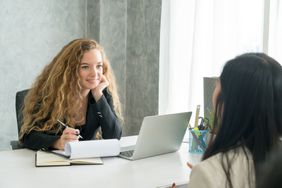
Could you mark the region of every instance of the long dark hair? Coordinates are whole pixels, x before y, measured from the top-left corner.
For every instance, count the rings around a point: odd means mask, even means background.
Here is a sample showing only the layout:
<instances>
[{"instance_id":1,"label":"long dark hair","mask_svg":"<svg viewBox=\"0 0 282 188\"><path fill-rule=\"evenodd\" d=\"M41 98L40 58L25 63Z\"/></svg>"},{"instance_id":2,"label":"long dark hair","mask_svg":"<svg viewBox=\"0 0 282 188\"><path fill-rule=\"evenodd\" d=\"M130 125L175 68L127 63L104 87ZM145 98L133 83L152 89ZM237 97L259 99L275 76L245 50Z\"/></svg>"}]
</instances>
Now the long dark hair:
<instances>
[{"instance_id":1,"label":"long dark hair","mask_svg":"<svg viewBox=\"0 0 282 188\"><path fill-rule=\"evenodd\" d=\"M282 69L280 64L272 58L262 53L248 53L239 56L227 62L224 67L220 77L221 91L216 103L215 114L215 121L216 136L213 135L209 145L203 157L203 160L221 152L225 155L227 151L242 147L247 158L247 149L252 155L255 170L257 174L257 167L264 162L271 150L277 145L281 131L281 114L282 80ZM230 170L231 162L226 156L223 160L227 160L227 167L223 167L229 184L232 188L232 183L230 179Z\"/></svg>"}]
</instances>

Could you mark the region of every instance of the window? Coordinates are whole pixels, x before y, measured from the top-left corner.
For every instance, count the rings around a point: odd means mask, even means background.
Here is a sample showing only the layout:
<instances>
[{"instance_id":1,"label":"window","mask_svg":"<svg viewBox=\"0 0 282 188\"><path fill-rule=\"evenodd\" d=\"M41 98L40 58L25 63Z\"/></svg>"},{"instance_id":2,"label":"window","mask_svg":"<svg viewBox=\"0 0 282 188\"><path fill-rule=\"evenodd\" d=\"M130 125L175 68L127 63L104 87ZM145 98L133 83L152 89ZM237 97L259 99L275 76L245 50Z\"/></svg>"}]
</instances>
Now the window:
<instances>
[{"instance_id":1,"label":"window","mask_svg":"<svg viewBox=\"0 0 282 188\"><path fill-rule=\"evenodd\" d=\"M222 68L226 61L236 56L246 52L260 52L264 51L282 63L282 53L277 53L282 46L282 6L278 0L273 1L267 0L231 0L227 1L223 0L162 0L162 7L161 33L160 52L160 68L159 91L159 114L178 112L190 110L195 111L197 104L203 105L203 77L215 76L219 76Z\"/></svg>"}]
</instances>

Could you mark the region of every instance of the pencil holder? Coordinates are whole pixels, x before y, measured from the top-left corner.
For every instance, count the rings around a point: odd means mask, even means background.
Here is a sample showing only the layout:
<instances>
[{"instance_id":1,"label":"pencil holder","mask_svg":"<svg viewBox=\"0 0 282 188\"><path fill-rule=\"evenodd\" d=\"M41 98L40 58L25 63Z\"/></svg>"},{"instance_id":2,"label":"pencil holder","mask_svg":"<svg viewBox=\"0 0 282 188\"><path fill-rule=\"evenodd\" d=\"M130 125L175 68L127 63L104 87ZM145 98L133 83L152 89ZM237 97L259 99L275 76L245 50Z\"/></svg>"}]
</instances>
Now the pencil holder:
<instances>
[{"instance_id":1,"label":"pencil holder","mask_svg":"<svg viewBox=\"0 0 282 188\"><path fill-rule=\"evenodd\" d=\"M203 154L205 151L207 147L208 140L208 136L209 130L199 130L189 129L189 152L192 153Z\"/></svg>"}]
</instances>

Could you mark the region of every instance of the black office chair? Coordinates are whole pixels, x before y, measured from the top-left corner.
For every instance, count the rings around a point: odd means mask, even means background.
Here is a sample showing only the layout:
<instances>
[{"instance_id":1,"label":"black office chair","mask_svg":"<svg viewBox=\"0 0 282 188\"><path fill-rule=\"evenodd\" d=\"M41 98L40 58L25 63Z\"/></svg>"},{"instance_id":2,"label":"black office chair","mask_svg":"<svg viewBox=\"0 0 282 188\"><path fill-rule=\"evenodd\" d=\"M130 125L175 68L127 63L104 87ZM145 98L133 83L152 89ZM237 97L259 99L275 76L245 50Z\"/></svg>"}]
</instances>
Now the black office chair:
<instances>
[{"instance_id":1,"label":"black office chair","mask_svg":"<svg viewBox=\"0 0 282 188\"><path fill-rule=\"evenodd\" d=\"M16 100L15 104L16 110L17 126L18 130L18 137L21 129L23 117L22 110L24 103L24 99L26 95L29 90L27 88L26 90L18 91L16 94ZM15 149L19 149L23 148L23 145L17 140L12 140L10 143L11 146L13 150Z\"/></svg>"}]
</instances>

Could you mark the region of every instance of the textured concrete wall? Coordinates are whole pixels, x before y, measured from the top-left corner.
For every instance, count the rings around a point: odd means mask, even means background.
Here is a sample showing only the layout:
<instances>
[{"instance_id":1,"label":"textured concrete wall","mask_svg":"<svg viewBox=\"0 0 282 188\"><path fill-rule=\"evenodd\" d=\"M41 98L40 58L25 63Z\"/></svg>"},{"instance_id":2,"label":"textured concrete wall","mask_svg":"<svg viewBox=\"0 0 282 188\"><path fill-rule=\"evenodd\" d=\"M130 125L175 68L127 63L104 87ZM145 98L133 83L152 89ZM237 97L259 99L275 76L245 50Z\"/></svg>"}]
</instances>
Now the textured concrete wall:
<instances>
[{"instance_id":1,"label":"textured concrete wall","mask_svg":"<svg viewBox=\"0 0 282 188\"><path fill-rule=\"evenodd\" d=\"M87 0L87 8L86 6L87 14L87 18L86 22L87 26L87 34L86 36L90 38L94 39L99 42L100 40L100 0Z\"/></svg>"},{"instance_id":2,"label":"textured concrete wall","mask_svg":"<svg viewBox=\"0 0 282 188\"><path fill-rule=\"evenodd\" d=\"M86 19L85 14L86 0L75 0L71 1L67 0L47 0L18 0L8 1L0 0L0 54L0 91L1 95L0 100L0 150L9 149L9 141L13 139L17 139L17 129L15 109L15 92L30 87L35 78L46 64L50 62L52 57L69 41L75 38L84 37L86 32L85 21Z\"/></svg>"},{"instance_id":3,"label":"textured concrete wall","mask_svg":"<svg viewBox=\"0 0 282 188\"><path fill-rule=\"evenodd\" d=\"M101 0L100 15L100 43L105 49L107 55L110 60L112 68L114 70L117 81L121 103L123 104L123 112L126 105L126 91L125 93L126 83L125 81L126 77L126 38L127 16L127 9L126 11L127 4L127 0L117 0L113 1L105 0L107 1Z\"/></svg>"},{"instance_id":4,"label":"textured concrete wall","mask_svg":"<svg viewBox=\"0 0 282 188\"><path fill-rule=\"evenodd\" d=\"M130 134L137 134L144 116L158 114L158 90L159 68L159 49L160 29L161 7L161 0L129 0L127 4L127 44L126 71L126 118L127 132Z\"/></svg>"},{"instance_id":5,"label":"textured concrete wall","mask_svg":"<svg viewBox=\"0 0 282 188\"><path fill-rule=\"evenodd\" d=\"M142 121L143 117L147 115L153 115L158 113L158 95L159 61L159 45L160 27L161 5L161 0L120 0L112 1L106 0L100 2L100 42L105 49L110 61L116 75L121 101L123 105L124 117L124 135L129 135L138 134Z\"/></svg>"}]
</instances>

